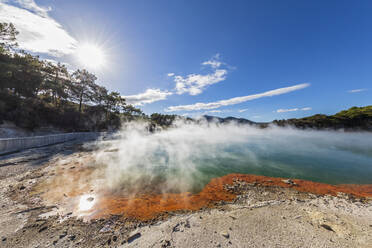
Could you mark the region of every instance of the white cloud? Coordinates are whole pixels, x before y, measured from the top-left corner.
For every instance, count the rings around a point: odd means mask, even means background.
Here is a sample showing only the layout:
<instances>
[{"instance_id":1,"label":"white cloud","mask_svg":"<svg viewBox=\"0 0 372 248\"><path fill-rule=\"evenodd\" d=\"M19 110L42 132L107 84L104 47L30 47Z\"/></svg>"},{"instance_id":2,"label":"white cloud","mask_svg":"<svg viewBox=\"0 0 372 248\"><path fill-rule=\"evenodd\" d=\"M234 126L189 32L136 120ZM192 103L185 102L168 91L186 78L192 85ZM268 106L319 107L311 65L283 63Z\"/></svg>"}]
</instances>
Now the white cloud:
<instances>
[{"instance_id":1,"label":"white cloud","mask_svg":"<svg viewBox=\"0 0 372 248\"><path fill-rule=\"evenodd\" d=\"M302 89L311 85L307 83L303 83L288 87L280 88L268 91L261 93L250 95L223 100L207 103L197 103L189 105L185 105L171 106L165 109L166 112L183 111L205 110L210 109L216 109L220 107L225 106L233 105L260 98L274 96L288 93L294 91Z\"/></svg>"},{"instance_id":2,"label":"white cloud","mask_svg":"<svg viewBox=\"0 0 372 248\"><path fill-rule=\"evenodd\" d=\"M177 94L183 94L187 93L191 95L197 95L203 92L204 89L208 86L225 80L228 73L226 69L221 69L219 68L223 63L219 61L219 53L211 59L202 63L202 65L210 65L213 71L210 73L202 75L203 74L190 74L184 77L179 75L175 75L174 73L169 73L168 76L174 76L174 81L176 85L175 89Z\"/></svg>"},{"instance_id":3,"label":"white cloud","mask_svg":"<svg viewBox=\"0 0 372 248\"><path fill-rule=\"evenodd\" d=\"M41 16L46 17L47 17L47 12L51 10L51 8L49 7L41 7L36 4L34 0L16 0L12 1L18 3L21 7L27 10L29 10Z\"/></svg>"},{"instance_id":4,"label":"white cloud","mask_svg":"<svg viewBox=\"0 0 372 248\"><path fill-rule=\"evenodd\" d=\"M222 113L222 110L212 110L210 111L206 111L209 113Z\"/></svg>"},{"instance_id":5,"label":"white cloud","mask_svg":"<svg viewBox=\"0 0 372 248\"><path fill-rule=\"evenodd\" d=\"M213 68L217 68L221 66L222 63L218 61L214 60L209 60L202 63L204 65L209 65Z\"/></svg>"},{"instance_id":6,"label":"white cloud","mask_svg":"<svg viewBox=\"0 0 372 248\"><path fill-rule=\"evenodd\" d=\"M305 107L300 110L304 111L308 111L312 109L311 107Z\"/></svg>"},{"instance_id":7,"label":"white cloud","mask_svg":"<svg viewBox=\"0 0 372 248\"><path fill-rule=\"evenodd\" d=\"M215 69L220 67L222 64L222 62L218 60L220 60L220 54L216 54L216 55L212 57L213 58L209 60L202 63L202 65L208 65Z\"/></svg>"},{"instance_id":8,"label":"white cloud","mask_svg":"<svg viewBox=\"0 0 372 248\"><path fill-rule=\"evenodd\" d=\"M0 1L0 22L13 23L19 32L17 39L20 48L31 52L44 53L54 56L61 56L73 52L77 42L60 24L46 14L49 9L40 7L33 1L27 0L19 1L12 1L16 3L21 7L13 6Z\"/></svg>"},{"instance_id":9,"label":"white cloud","mask_svg":"<svg viewBox=\"0 0 372 248\"><path fill-rule=\"evenodd\" d=\"M291 109L280 109L276 110L277 113L292 112L300 110L297 108L293 108Z\"/></svg>"},{"instance_id":10,"label":"white cloud","mask_svg":"<svg viewBox=\"0 0 372 248\"><path fill-rule=\"evenodd\" d=\"M167 75L168 77L172 77L176 74L174 73L168 73Z\"/></svg>"},{"instance_id":11,"label":"white cloud","mask_svg":"<svg viewBox=\"0 0 372 248\"><path fill-rule=\"evenodd\" d=\"M226 80L227 70L223 69L217 69L212 73L204 75L198 74L192 74L188 75L185 77L180 76L176 76L175 75L174 80L176 83L176 88L177 94L181 94L188 93L191 95L197 95L203 92L203 91L207 86Z\"/></svg>"},{"instance_id":12,"label":"white cloud","mask_svg":"<svg viewBox=\"0 0 372 248\"><path fill-rule=\"evenodd\" d=\"M148 89L143 93L142 93L135 95L123 96L126 100L127 103L136 106L141 106L145 104L152 103L157 101L164 100L168 97L167 96L171 95L174 93L167 91L163 91L159 89Z\"/></svg>"},{"instance_id":13,"label":"white cloud","mask_svg":"<svg viewBox=\"0 0 372 248\"><path fill-rule=\"evenodd\" d=\"M249 109L241 109L237 111L240 113L242 113L248 110Z\"/></svg>"},{"instance_id":14,"label":"white cloud","mask_svg":"<svg viewBox=\"0 0 372 248\"><path fill-rule=\"evenodd\" d=\"M356 93L365 91L368 89L352 89L354 90L350 90L347 92L352 93Z\"/></svg>"},{"instance_id":15,"label":"white cloud","mask_svg":"<svg viewBox=\"0 0 372 248\"><path fill-rule=\"evenodd\" d=\"M284 109L279 109L275 111L278 113L292 112L299 111L307 111L313 109L310 107L303 107L305 108L300 108Z\"/></svg>"}]
</instances>

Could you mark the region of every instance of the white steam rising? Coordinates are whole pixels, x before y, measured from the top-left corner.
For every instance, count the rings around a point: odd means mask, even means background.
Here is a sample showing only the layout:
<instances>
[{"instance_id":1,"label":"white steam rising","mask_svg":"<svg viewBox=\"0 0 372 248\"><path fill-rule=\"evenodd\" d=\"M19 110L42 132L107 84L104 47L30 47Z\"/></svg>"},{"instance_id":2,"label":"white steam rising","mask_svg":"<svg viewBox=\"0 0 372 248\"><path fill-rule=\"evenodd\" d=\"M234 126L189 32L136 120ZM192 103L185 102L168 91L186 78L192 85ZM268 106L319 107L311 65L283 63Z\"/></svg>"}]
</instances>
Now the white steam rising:
<instances>
[{"instance_id":1,"label":"white steam rising","mask_svg":"<svg viewBox=\"0 0 372 248\"><path fill-rule=\"evenodd\" d=\"M177 128L172 128L151 134L147 132L144 124L130 123L118 135L118 139L110 141L103 141L99 143L100 148L96 155L97 162L106 166L106 184L112 189L119 192L179 192L199 189L212 178L235 172L240 173L251 173L272 176L294 177L334 183L343 183L356 182L367 183L369 179L365 175L372 171L372 133L350 133L330 131L307 131L288 128L271 127L264 129L233 123L221 125L214 123L195 124L176 123Z\"/></svg>"}]
</instances>

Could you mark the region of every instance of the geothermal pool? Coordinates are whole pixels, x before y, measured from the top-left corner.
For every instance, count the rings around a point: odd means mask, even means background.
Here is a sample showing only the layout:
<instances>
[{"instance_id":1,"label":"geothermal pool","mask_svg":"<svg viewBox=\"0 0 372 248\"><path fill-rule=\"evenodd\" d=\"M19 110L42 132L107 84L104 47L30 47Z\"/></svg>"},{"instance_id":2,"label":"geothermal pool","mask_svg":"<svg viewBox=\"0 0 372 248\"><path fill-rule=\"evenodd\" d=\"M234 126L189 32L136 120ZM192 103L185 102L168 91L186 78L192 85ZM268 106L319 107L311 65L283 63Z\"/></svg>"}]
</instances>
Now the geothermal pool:
<instances>
[{"instance_id":1,"label":"geothermal pool","mask_svg":"<svg viewBox=\"0 0 372 248\"><path fill-rule=\"evenodd\" d=\"M285 128L274 128L260 129L248 126L228 125L221 126L212 124L200 125L194 125L190 124L152 134L145 133L140 127L128 127L127 131L121 131L117 140L98 143L100 150L96 155L97 163L106 165L105 174L106 182L109 187L116 190L131 191L145 191L150 188L162 192L199 192L213 178L222 176L232 173L252 174L276 177L303 179L331 184L372 184L372 133L300 130Z\"/></svg>"}]
</instances>

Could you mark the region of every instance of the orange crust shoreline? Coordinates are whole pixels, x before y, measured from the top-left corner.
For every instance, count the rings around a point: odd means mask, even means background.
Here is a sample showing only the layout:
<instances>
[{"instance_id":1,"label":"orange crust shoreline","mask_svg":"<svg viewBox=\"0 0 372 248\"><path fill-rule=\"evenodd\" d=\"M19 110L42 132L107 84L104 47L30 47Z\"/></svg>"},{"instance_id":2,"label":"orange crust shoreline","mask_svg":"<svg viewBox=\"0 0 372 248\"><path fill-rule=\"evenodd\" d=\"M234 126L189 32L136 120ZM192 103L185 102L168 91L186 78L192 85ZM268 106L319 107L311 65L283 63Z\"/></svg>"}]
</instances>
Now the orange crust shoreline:
<instances>
[{"instance_id":1,"label":"orange crust shoreline","mask_svg":"<svg viewBox=\"0 0 372 248\"><path fill-rule=\"evenodd\" d=\"M298 179L292 179L293 184L286 183L284 178L270 177L246 174L229 174L222 177L212 179L204 188L201 192L196 194L184 193L175 194L171 193L154 195L149 194L145 195L140 195L130 198L109 194L101 196L100 200L95 207L97 211L92 218L103 218L112 215L124 215L125 217L143 221L154 219L169 212L182 211L193 211L211 207L216 203L222 201L230 202L234 200L237 195L227 191L223 185L232 185L236 179L248 183L255 183L260 186L273 187L291 188L300 192L312 193L318 195L331 195L336 196L339 192L351 195L356 198L365 198L372 199L372 184L364 185L347 184L337 185L333 185Z\"/></svg>"}]
</instances>

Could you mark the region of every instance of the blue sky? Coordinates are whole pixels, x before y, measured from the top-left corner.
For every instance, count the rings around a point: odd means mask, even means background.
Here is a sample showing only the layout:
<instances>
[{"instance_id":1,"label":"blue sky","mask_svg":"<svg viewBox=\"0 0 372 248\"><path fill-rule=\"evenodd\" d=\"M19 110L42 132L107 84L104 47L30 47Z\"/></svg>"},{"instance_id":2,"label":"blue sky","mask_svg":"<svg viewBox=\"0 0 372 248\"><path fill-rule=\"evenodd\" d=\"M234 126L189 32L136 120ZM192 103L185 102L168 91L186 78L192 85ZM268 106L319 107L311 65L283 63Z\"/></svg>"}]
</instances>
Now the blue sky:
<instances>
[{"instance_id":1,"label":"blue sky","mask_svg":"<svg viewBox=\"0 0 372 248\"><path fill-rule=\"evenodd\" d=\"M90 70L98 75L98 83L105 85L108 89L118 91L147 113L158 112L193 116L203 114L242 117L258 121L308 116L317 113L332 114L347 107L372 105L372 34L370 30L372 23L372 1L304 1L300 0L282 1L270 0L247 1L198 0L183 1L179 0L135 1L59 1L45 0L41 1L23 0L12 1L0 0L0 21L13 21L20 32L20 46L44 58L65 62L72 69L85 67L75 57L81 43L93 44L102 50L106 58L104 66Z\"/></svg>"}]
</instances>

